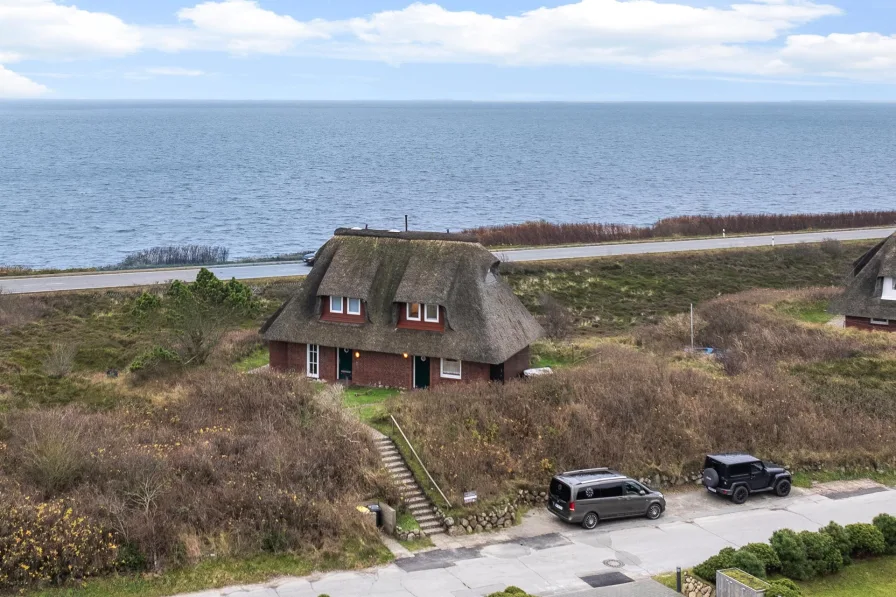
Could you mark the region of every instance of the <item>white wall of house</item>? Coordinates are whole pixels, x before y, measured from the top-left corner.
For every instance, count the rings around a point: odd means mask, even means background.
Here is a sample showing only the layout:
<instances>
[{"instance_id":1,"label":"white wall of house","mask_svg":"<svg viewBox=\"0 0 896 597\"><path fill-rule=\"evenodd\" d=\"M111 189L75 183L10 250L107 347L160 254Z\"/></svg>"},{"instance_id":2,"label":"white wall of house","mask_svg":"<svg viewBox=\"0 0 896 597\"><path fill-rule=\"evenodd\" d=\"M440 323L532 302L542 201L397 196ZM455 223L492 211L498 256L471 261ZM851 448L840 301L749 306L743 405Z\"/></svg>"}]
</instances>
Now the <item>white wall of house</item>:
<instances>
[{"instance_id":1,"label":"white wall of house","mask_svg":"<svg viewBox=\"0 0 896 597\"><path fill-rule=\"evenodd\" d=\"M896 301L896 288L894 288L894 277L884 277L883 283L882 296L881 298L884 300L892 300Z\"/></svg>"}]
</instances>

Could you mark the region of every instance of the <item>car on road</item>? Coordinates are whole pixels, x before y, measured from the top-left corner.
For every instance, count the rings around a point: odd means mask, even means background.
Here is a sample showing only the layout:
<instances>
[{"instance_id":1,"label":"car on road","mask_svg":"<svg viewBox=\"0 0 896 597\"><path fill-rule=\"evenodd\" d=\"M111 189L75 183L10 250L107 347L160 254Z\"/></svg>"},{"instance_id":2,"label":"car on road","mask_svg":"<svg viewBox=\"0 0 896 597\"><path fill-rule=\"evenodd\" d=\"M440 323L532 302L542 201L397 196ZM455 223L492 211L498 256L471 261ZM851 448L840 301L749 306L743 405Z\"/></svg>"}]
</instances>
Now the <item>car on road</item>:
<instances>
[{"instance_id":1,"label":"car on road","mask_svg":"<svg viewBox=\"0 0 896 597\"><path fill-rule=\"evenodd\" d=\"M756 458L750 454L728 454L708 455L705 460L702 482L709 492L730 497L735 504L743 504L752 493L772 492L781 497L789 495L792 485L792 474L782 466Z\"/></svg>"},{"instance_id":2,"label":"car on road","mask_svg":"<svg viewBox=\"0 0 896 597\"><path fill-rule=\"evenodd\" d=\"M652 520L659 518L665 510L666 502L662 493L652 490L643 484L620 473L607 468L595 468L565 472L554 476L551 482L547 502L547 508L550 512L566 522L579 524L586 529L594 529L600 521L620 518L644 516Z\"/></svg>"},{"instance_id":3,"label":"car on road","mask_svg":"<svg viewBox=\"0 0 896 597\"><path fill-rule=\"evenodd\" d=\"M313 266L315 262L316 258L316 252L309 252L302 255L302 261L309 266Z\"/></svg>"}]
</instances>

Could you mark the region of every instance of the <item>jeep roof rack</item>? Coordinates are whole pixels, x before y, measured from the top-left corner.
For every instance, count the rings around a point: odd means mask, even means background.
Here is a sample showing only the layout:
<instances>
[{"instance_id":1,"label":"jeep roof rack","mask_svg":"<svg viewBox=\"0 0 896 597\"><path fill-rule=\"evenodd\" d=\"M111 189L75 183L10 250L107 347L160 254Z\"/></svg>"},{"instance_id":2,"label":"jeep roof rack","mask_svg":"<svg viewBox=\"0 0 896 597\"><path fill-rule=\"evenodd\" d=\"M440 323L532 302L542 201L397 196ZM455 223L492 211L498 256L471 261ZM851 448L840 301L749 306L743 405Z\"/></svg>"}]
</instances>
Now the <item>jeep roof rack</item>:
<instances>
[{"instance_id":1,"label":"jeep roof rack","mask_svg":"<svg viewBox=\"0 0 896 597\"><path fill-rule=\"evenodd\" d=\"M708 454L707 457L726 465L751 463L762 460L750 454L740 453L726 453L724 454Z\"/></svg>"}]
</instances>

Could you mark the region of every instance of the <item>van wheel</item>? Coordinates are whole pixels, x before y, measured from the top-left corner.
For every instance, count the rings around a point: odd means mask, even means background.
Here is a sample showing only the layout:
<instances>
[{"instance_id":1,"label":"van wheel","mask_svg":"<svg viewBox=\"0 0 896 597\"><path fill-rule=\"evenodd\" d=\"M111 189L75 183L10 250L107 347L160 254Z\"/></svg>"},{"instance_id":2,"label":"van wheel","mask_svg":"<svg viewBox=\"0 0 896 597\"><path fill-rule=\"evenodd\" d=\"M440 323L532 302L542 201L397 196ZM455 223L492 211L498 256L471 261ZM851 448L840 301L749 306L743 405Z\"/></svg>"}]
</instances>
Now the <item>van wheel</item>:
<instances>
[{"instance_id":1,"label":"van wheel","mask_svg":"<svg viewBox=\"0 0 896 597\"><path fill-rule=\"evenodd\" d=\"M736 504L741 504L745 503L749 495L749 492L747 488L743 486L740 486L736 489L735 489L732 495L732 501Z\"/></svg>"},{"instance_id":2,"label":"van wheel","mask_svg":"<svg viewBox=\"0 0 896 597\"><path fill-rule=\"evenodd\" d=\"M776 495L780 497L784 497L788 496L791 490L791 482L786 479L780 479L774 488Z\"/></svg>"},{"instance_id":3,"label":"van wheel","mask_svg":"<svg viewBox=\"0 0 896 597\"><path fill-rule=\"evenodd\" d=\"M662 513L662 509L659 504L654 503L649 507L646 515L648 519L652 520L656 520L660 517Z\"/></svg>"},{"instance_id":4,"label":"van wheel","mask_svg":"<svg viewBox=\"0 0 896 597\"><path fill-rule=\"evenodd\" d=\"M591 530L597 527L599 520L598 515L592 512L586 515L582 521L581 526L587 530Z\"/></svg>"}]
</instances>

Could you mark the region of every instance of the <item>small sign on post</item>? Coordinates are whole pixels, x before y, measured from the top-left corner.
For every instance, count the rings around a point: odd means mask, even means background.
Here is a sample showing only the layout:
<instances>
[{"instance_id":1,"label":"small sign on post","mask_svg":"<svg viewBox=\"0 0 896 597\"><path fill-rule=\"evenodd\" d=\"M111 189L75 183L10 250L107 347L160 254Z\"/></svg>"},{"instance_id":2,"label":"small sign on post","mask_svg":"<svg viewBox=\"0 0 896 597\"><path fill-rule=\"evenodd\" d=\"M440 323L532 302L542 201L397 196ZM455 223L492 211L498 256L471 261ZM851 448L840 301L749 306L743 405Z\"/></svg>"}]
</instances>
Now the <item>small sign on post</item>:
<instances>
[{"instance_id":1,"label":"small sign on post","mask_svg":"<svg viewBox=\"0 0 896 597\"><path fill-rule=\"evenodd\" d=\"M463 503L466 505L471 504L476 502L478 498L476 491L465 491L463 497Z\"/></svg>"}]
</instances>

